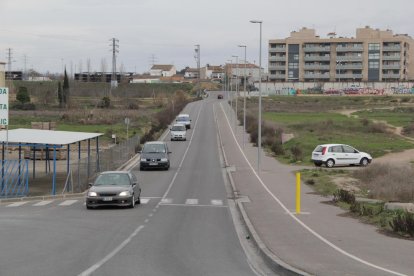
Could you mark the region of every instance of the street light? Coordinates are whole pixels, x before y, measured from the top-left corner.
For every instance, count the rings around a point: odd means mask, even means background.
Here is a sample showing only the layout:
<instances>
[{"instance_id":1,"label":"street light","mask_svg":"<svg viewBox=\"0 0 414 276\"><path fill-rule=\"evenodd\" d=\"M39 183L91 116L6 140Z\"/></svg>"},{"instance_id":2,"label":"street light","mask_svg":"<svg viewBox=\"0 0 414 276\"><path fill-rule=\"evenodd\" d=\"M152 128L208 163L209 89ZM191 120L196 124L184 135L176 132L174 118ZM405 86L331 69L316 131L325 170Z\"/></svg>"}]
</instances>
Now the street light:
<instances>
[{"instance_id":1,"label":"street light","mask_svg":"<svg viewBox=\"0 0 414 276\"><path fill-rule=\"evenodd\" d=\"M230 72L230 78L228 78L228 83L227 81L228 88L227 92L228 90L227 97L229 101L230 99L230 104L232 108L232 97L231 92L232 84L231 86L232 78L232 60L228 60L229 64Z\"/></svg>"},{"instance_id":2,"label":"street light","mask_svg":"<svg viewBox=\"0 0 414 276\"><path fill-rule=\"evenodd\" d=\"M341 68L340 68L343 63L340 61L336 61L336 64L338 68L338 72L339 86L341 85L340 74L341 76Z\"/></svg>"},{"instance_id":3,"label":"street light","mask_svg":"<svg viewBox=\"0 0 414 276\"><path fill-rule=\"evenodd\" d=\"M262 48L261 50L262 38L262 21L256 20L251 20L250 23L258 24L260 25L260 29L259 50L259 101L258 122L258 142L257 140L258 146L258 154L257 169L260 174L260 169L261 149L261 143L262 145L261 136L261 127L262 121L261 117L262 109L262 104L261 83L261 68L262 68L261 64L262 60L261 56Z\"/></svg>"},{"instance_id":4,"label":"street light","mask_svg":"<svg viewBox=\"0 0 414 276\"><path fill-rule=\"evenodd\" d=\"M238 101L238 93L239 87L238 82L239 84L238 71L239 67L238 60L238 56L235 55L231 56L236 58L236 86L235 103L235 123L234 121L235 129L236 133L237 131L237 123Z\"/></svg>"},{"instance_id":5,"label":"street light","mask_svg":"<svg viewBox=\"0 0 414 276\"><path fill-rule=\"evenodd\" d=\"M246 52L247 46L245 45L238 45L238 47L244 48L244 92L243 111L243 150L245 146L245 142L246 124L246 78L247 74L246 69Z\"/></svg>"}]
</instances>

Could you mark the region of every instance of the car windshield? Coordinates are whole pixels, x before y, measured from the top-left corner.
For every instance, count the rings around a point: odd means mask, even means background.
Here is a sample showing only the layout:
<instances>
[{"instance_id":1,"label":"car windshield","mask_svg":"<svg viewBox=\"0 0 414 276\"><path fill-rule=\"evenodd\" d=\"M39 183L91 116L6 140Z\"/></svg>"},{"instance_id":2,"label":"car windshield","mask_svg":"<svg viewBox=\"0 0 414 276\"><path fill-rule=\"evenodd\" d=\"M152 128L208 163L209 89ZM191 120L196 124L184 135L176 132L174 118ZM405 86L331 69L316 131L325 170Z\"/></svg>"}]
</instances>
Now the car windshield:
<instances>
[{"instance_id":1,"label":"car windshield","mask_svg":"<svg viewBox=\"0 0 414 276\"><path fill-rule=\"evenodd\" d=\"M184 125L174 125L171 130L174 131L185 131L186 129Z\"/></svg>"},{"instance_id":2,"label":"car windshield","mask_svg":"<svg viewBox=\"0 0 414 276\"><path fill-rule=\"evenodd\" d=\"M101 174L96 180L94 184L96 186L104 185L123 186L130 185L130 181L128 175L126 174L110 173L112 174Z\"/></svg>"},{"instance_id":3,"label":"car windshield","mask_svg":"<svg viewBox=\"0 0 414 276\"><path fill-rule=\"evenodd\" d=\"M179 117L178 116L177 121L189 121L189 118L187 117Z\"/></svg>"},{"instance_id":4,"label":"car windshield","mask_svg":"<svg viewBox=\"0 0 414 276\"><path fill-rule=\"evenodd\" d=\"M166 151L165 146L162 144L149 144L145 145L142 152L147 153L165 153Z\"/></svg>"}]
</instances>

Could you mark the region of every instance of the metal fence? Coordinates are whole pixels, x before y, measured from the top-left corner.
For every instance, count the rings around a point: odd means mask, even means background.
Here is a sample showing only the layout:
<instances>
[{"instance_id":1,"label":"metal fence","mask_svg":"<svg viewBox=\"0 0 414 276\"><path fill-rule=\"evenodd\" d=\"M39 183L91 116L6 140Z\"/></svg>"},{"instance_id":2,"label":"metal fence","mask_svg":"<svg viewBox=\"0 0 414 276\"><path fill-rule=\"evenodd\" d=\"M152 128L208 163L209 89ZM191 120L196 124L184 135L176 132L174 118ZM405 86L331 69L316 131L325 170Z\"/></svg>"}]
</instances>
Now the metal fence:
<instances>
[{"instance_id":1,"label":"metal fence","mask_svg":"<svg viewBox=\"0 0 414 276\"><path fill-rule=\"evenodd\" d=\"M1 176L0 181L0 198L19 197L26 196L28 192L28 160L5 160L0 162L0 172Z\"/></svg>"},{"instance_id":2,"label":"metal fence","mask_svg":"<svg viewBox=\"0 0 414 276\"><path fill-rule=\"evenodd\" d=\"M75 162L71 164L71 168L66 178L65 184L62 193L72 193L83 192L88 188L88 184L93 181L97 174L98 173L104 171L116 170L122 166L136 154L136 148L140 143L140 139L139 135L135 135L135 136L125 141L104 150L99 151L99 160L96 153L91 151L90 157L76 160Z\"/></svg>"}]
</instances>

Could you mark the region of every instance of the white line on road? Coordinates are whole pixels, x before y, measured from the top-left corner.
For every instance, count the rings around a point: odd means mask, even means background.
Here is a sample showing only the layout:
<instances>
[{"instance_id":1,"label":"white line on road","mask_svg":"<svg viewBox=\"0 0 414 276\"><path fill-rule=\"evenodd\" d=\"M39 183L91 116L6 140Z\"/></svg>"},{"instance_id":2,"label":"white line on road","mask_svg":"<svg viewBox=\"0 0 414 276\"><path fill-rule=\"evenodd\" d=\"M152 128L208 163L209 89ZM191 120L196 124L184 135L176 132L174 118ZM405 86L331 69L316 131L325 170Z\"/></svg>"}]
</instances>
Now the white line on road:
<instances>
[{"instance_id":1,"label":"white line on road","mask_svg":"<svg viewBox=\"0 0 414 276\"><path fill-rule=\"evenodd\" d=\"M197 205L198 203L198 199L187 199L185 203L185 204L190 205Z\"/></svg>"},{"instance_id":2,"label":"white line on road","mask_svg":"<svg viewBox=\"0 0 414 276\"><path fill-rule=\"evenodd\" d=\"M218 206L223 205L223 201L221 200L213 200L215 199L211 200L211 204L214 205Z\"/></svg>"},{"instance_id":3,"label":"white line on road","mask_svg":"<svg viewBox=\"0 0 414 276\"><path fill-rule=\"evenodd\" d=\"M147 204L148 203L150 199L148 198L141 198L141 204Z\"/></svg>"},{"instance_id":4,"label":"white line on road","mask_svg":"<svg viewBox=\"0 0 414 276\"><path fill-rule=\"evenodd\" d=\"M27 203L28 202L14 202L16 203L12 203L8 205L6 206L8 207L16 207L21 206Z\"/></svg>"},{"instance_id":5,"label":"white line on road","mask_svg":"<svg viewBox=\"0 0 414 276\"><path fill-rule=\"evenodd\" d=\"M32 206L36 206L36 207L40 206L44 206L49 204L53 202L53 200L44 200L46 201L41 201L32 205Z\"/></svg>"},{"instance_id":6,"label":"white line on road","mask_svg":"<svg viewBox=\"0 0 414 276\"><path fill-rule=\"evenodd\" d=\"M67 200L63 201L63 202L58 205L60 206L69 206L77 202L79 200Z\"/></svg>"},{"instance_id":7,"label":"white line on road","mask_svg":"<svg viewBox=\"0 0 414 276\"><path fill-rule=\"evenodd\" d=\"M163 198L160 202L160 204L171 204L172 203L172 199L170 198Z\"/></svg>"}]
</instances>

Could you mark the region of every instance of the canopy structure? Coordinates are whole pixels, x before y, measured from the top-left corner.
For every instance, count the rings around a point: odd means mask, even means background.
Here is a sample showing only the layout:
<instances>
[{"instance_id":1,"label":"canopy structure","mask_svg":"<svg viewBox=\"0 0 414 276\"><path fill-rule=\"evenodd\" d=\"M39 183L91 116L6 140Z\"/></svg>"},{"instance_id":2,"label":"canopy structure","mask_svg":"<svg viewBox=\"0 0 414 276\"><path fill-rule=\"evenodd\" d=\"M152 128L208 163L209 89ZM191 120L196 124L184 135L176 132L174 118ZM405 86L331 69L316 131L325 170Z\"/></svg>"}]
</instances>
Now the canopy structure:
<instances>
[{"instance_id":1,"label":"canopy structure","mask_svg":"<svg viewBox=\"0 0 414 276\"><path fill-rule=\"evenodd\" d=\"M97 160L96 164L98 172L99 170L99 136L104 135L101 133L90 133L80 132L60 131L33 129L22 129L6 130L0 131L0 141L2 144L2 165L7 157L5 156L6 148L19 146L19 160L21 160L21 147L30 147L33 151L33 177L35 177L36 148L53 149L53 173L52 194L56 195L56 150L67 146L67 175L70 171L70 145L73 144L78 143L78 155L80 160L81 152L81 141L88 141L88 161L90 157L90 141L95 138L96 142L96 152ZM4 179L4 166L2 166L2 179Z\"/></svg>"}]
</instances>

